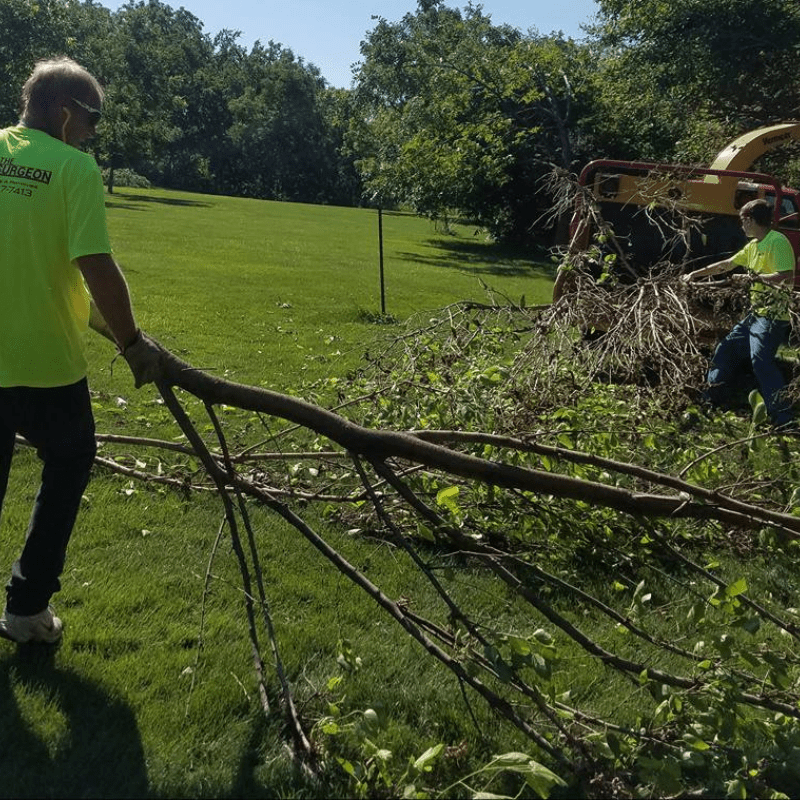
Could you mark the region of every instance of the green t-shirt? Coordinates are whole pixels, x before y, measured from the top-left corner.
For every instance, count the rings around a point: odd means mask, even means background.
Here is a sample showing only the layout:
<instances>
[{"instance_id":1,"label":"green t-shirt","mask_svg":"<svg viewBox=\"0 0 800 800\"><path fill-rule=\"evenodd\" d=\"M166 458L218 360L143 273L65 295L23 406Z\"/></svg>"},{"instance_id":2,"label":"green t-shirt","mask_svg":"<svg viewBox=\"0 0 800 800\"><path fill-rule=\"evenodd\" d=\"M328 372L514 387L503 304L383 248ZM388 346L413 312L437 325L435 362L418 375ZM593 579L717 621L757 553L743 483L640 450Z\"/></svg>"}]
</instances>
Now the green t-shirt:
<instances>
[{"instance_id":1,"label":"green t-shirt","mask_svg":"<svg viewBox=\"0 0 800 800\"><path fill-rule=\"evenodd\" d=\"M86 376L84 335L88 327L89 295L75 260L80 256L111 252L106 223L104 192L99 169L93 157L65 144L42 131L20 126L0 130L0 386L52 387L70 385Z\"/></svg>"},{"instance_id":2,"label":"green t-shirt","mask_svg":"<svg viewBox=\"0 0 800 800\"><path fill-rule=\"evenodd\" d=\"M751 240L730 259L735 264L746 267L751 271L758 274L773 274L777 272L795 271L795 256L792 246L787 237L777 231L771 230L760 242L755 239ZM754 283L751 289L751 300L752 310L756 315L781 320L789 320L788 306L791 295L791 284L776 285L770 286L763 283Z\"/></svg>"}]
</instances>

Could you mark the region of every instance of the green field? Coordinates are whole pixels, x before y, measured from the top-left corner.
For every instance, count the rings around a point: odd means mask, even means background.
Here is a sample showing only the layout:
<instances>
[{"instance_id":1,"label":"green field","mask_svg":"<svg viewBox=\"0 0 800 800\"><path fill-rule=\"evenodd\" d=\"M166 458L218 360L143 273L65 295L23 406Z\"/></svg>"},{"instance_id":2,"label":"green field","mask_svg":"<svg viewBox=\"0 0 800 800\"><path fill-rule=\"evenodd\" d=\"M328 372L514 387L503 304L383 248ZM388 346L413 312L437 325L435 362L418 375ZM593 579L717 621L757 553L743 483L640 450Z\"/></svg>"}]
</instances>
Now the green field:
<instances>
[{"instance_id":1,"label":"green field","mask_svg":"<svg viewBox=\"0 0 800 800\"><path fill-rule=\"evenodd\" d=\"M297 390L307 376L315 379L329 371L340 373L357 362L376 329L368 323L380 313L378 216L376 211L125 189L109 198L109 223L116 256L127 274L142 326L170 347L182 351L193 361L199 354L208 365L226 369L240 381ZM386 314L400 320L466 299L488 300L481 281L517 300L524 294L530 303L547 298L552 275L545 255L495 246L471 226L455 225L451 234L438 233L431 222L402 213L383 213L385 296Z\"/></svg>"},{"instance_id":2,"label":"green field","mask_svg":"<svg viewBox=\"0 0 800 800\"><path fill-rule=\"evenodd\" d=\"M87 491L55 607L66 624L65 642L55 654L0 642L0 797L331 796L340 768L330 764L333 785L310 786L294 771L283 746L285 735L278 715L266 720L258 702L236 561L224 536L215 549L223 509L213 497L144 486L98 469ZM140 325L191 364L235 380L304 396L304 387L327 376L340 376L359 364L362 354L398 329L380 319L376 211L276 203L124 188L108 199L109 223L116 256L126 273ZM405 759L440 741L480 756L519 744L494 738L497 724L485 718L480 736L475 732L453 678L435 667L293 531L263 511L254 514L272 618L304 721L319 718L329 700L328 680L343 675L337 660L347 640L363 666L346 677L346 709L383 708L392 722L386 737ZM532 303L546 301L552 274L545 257L496 247L468 225L439 233L431 223L403 213L384 214L387 315L398 321L434 314L442 307L464 299L487 300L481 280L500 293ZM180 433L151 386L135 391L126 366L106 341L90 337L90 377L99 431L180 440ZM389 593L427 594L413 567L385 544L332 533L337 547ZM18 552L38 480L38 465L30 450L17 451L0 530L0 568L7 573ZM161 455L131 449L127 462L157 469ZM276 433L271 422L241 434L259 440ZM268 672L269 700L278 707L278 682ZM455 777L467 767L454 756L447 767ZM459 592L476 590L466 575ZM499 601L486 597L486 614ZM115 445L118 460L127 451Z\"/></svg>"}]
</instances>

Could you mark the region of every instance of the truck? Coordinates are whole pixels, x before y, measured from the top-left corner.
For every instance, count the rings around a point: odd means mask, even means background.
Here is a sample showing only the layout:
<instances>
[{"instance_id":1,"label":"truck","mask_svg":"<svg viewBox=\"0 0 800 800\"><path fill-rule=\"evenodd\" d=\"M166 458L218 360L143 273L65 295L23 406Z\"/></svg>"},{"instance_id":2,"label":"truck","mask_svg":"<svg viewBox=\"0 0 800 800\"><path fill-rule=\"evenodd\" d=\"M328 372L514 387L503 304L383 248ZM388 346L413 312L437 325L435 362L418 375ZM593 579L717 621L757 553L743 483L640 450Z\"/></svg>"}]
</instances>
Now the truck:
<instances>
[{"instance_id":1,"label":"truck","mask_svg":"<svg viewBox=\"0 0 800 800\"><path fill-rule=\"evenodd\" d=\"M766 199L774 210L774 227L787 236L793 247L796 259L800 259L800 191L784 186L775 176L749 171L760 156L791 141L800 141L800 122L784 122L748 132L734 140L719 153L709 167L601 159L590 162L581 172L578 181L579 190L570 230L569 258L586 253L599 239L608 253L613 253L615 278L622 282L633 282L668 264L680 264L685 270L694 270L737 252L747 242L739 221L739 211L746 202L758 198ZM553 300L557 301L571 292L570 270L561 269L554 285ZM795 269L795 289L800 288L800 271Z\"/></svg>"}]
</instances>

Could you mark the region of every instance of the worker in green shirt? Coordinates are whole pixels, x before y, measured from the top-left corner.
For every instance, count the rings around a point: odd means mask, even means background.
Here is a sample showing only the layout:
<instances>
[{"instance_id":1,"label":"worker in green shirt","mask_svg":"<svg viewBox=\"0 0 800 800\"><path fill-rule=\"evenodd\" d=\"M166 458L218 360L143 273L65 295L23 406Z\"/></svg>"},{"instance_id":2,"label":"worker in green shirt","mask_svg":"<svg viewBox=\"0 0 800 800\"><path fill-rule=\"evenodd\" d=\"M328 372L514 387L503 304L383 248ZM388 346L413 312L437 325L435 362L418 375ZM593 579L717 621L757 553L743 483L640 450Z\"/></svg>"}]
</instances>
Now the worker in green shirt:
<instances>
[{"instance_id":1,"label":"worker in green shirt","mask_svg":"<svg viewBox=\"0 0 800 800\"><path fill-rule=\"evenodd\" d=\"M702 277L725 273L741 265L749 270L741 279L753 281L750 289L751 309L749 314L735 326L716 348L707 377L706 397L717 406L725 404L730 388L740 381L743 368L751 368L773 424L786 429L793 421L791 406L784 393L784 378L774 359L778 348L787 341L790 328L789 303L794 280L795 256L790 242L783 234L772 229L773 210L765 200L759 199L746 203L740 210L741 223L749 241L741 250L731 257L685 275L683 280L694 281Z\"/></svg>"},{"instance_id":2,"label":"worker in green shirt","mask_svg":"<svg viewBox=\"0 0 800 800\"><path fill-rule=\"evenodd\" d=\"M67 547L96 451L95 430L86 375L84 336L89 324L113 337L132 369L137 387L160 376L161 348L141 332L136 324L125 279L112 256L106 224L104 192L100 171L93 157L78 148L93 135L102 113L103 90L95 78L71 59L59 58L38 62L22 90L20 124L0 131L0 505L6 492L16 434L21 434L35 447L44 467L22 554L13 565L0 627L0 635L17 642L59 642L63 625L50 606L50 598L59 588Z\"/></svg>"}]
</instances>

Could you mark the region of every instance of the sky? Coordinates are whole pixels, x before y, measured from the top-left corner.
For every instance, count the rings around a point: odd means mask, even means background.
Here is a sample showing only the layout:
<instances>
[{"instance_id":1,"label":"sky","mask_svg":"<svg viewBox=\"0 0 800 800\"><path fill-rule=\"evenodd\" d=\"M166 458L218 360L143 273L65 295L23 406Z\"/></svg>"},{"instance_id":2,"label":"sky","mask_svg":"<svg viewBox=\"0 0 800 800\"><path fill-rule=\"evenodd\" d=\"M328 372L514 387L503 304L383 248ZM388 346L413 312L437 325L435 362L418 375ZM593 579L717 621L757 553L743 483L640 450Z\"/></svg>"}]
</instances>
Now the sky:
<instances>
[{"instance_id":1,"label":"sky","mask_svg":"<svg viewBox=\"0 0 800 800\"><path fill-rule=\"evenodd\" d=\"M222 29L241 31L239 43L248 49L259 39L264 45L271 40L292 51L294 55L318 67L328 83L335 87L349 88L351 83L351 65L360 59L360 44L366 33L375 27L374 15L392 22L398 21L407 13L413 13L417 7L416 0L223 0L162 0L173 8L183 7L202 22L204 32L212 36ZM598 8L594 0L485 0L480 4L484 14L490 16L494 24L508 24L526 33L531 27L544 35L558 30L575 39L583 38L581 26L592 22ZM100 0L99 4L114 11L123 5L126 0ZM447 2L448 6L464 9L468 2Z\"/></svg>"}]
</instances>

